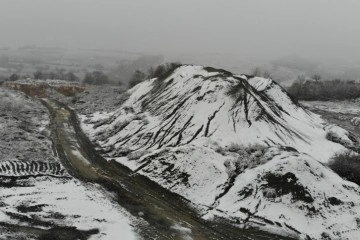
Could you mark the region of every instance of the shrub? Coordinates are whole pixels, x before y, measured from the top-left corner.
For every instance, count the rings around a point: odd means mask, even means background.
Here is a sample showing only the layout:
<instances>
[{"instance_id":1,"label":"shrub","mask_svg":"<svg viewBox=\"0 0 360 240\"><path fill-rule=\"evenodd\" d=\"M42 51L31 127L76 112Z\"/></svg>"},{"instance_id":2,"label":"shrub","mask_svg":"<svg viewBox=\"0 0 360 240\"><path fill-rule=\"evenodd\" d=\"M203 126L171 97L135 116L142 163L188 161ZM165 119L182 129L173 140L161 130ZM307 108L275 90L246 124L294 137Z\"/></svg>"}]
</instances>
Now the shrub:
<instances>
[{"instance_id":1,"label":"shrub","mask_svg":"<svg viewBox=\"0 0 360 240\"><path fill-rule=\"evenodd\" d=\"M142 82L146 79L146 75L142 71L138 70L136 71L135 71L129 82L129 88L131 88L138 84Z\"/></svg>"},{"instance_id":2,"label":"shrub","mask_svg":"<svg viewBox=\"0 0 360 240\"><path fill-rule=\"evenodd\" d=\"M168 63L160 65L155 69L151 69L149 73L149 77L152 78L157 78L160 80L164 80L172 74L176 69L182 65L182 64L178 62L173 62L175 63Z\"/></svg>"},{"instance_id":3,"label":"shrub","mask_svg":"<svg viewBox=\"0 0 360 240\"><path fill-rule=\"evenodd\" d=\"M260 68L258 67L257 67L253 69L251 73L252 76L261 77L262 76L262 72Z\"/></svg>"},{"instance_id":4,"label":"shrub","mask_svg":"<svg viewBox=\"0 0 360 240\"><path fill-rule=\"evenodd\" d=\"M218 147L218 145L215 145L215 151L223 155L226 155L226 153L233 153L237 154L231 159L226 160L224 164L227 170L228 176L233 176L237 175L243 171L248 168L254 168L264 163L268 160L263 157L266 152L268 148L259 144L257 144L246 146L241 145L237 144L232 144L225 148Z\"/></svg>"},{"instance_id":5,"label":"shrub","mask_svg":"<svg viewBox=\"0 0 360 240\"><path fill-rule=\"evenodd\" d=\"M223 69L219 69L211 67L204 67L204 71L205 70L210 73L215 73L213 72L218 73L216 72L221 73L227 75L232 75L232 73Z\"/></svg>"},{"instance_id":6,"label":"shrub","mask_svg":"<svg viewBox=\"0 0 360 240\"><path fill-rule=\"evenodd\" d=\"M9 78L9 81L15 81L19 80L20 77L16 74L12 74Z\"/></svg>"},{"instance_id":7,"label":"shrub","mask_svg":"<svg viewBox=\"0 0 360 240\"><path fill-rule=\"evenodd\" d=\"M84 83L89 84L99 85L108 84L110 82L108 76L104 73L100 71L94 71L90 73L86 73L86 74L83 80Z\"/></svg>"},{"instance_id":8,"label":"shrub","mask_svg":"<svg viewBox=\"0 0 360 240\"><path fill-rule=\"evenodd\" d=\"M330 161L328 165L330 168L340 176L345 179L360 185L360 155L354 154L354 153L350 151L345 151L347 152L335 154Z\"/></svg>"}]
</instances>

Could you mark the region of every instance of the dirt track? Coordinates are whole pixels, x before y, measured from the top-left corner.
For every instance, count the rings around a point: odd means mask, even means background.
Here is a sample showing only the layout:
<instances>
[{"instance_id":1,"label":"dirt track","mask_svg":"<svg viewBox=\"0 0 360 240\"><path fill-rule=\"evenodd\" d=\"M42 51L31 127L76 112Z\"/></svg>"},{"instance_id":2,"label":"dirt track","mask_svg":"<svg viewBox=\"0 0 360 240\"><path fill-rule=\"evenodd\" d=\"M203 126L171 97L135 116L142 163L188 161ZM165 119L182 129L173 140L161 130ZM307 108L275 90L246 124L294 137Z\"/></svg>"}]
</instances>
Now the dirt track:
<instances>
[{"instance_id":1,"label":"dirt track","mask_svg":"<svg viewBox=\"0 0 360 240\"><path fill-rule=\"evenodd\" d=\"M74 112L66 106L54 100L43 101L43 103L49 110L51 114L51 125L54 150L58 155L62 163L73 176L83 181L96 183L100 185L107 191L113 193L114 199L119 205L123 207L134 216L144 219L149 224L145 226L135 226L138 230L139 235L145 239L194 239L198 240L207 239L252 239L256 240L269 239L291 239L274 235L255 229L242 230L225 221L221 221L211 222L201 219L195 209L183 198L164 189L155 183L140 175L132 175L130 170L123 166L115 162L109 162L104 159L94 150L95 148L81 130L79 123ZM188 229L188 231L182 231L173 226L181 226Z\"/></svg>"}]
</instances>

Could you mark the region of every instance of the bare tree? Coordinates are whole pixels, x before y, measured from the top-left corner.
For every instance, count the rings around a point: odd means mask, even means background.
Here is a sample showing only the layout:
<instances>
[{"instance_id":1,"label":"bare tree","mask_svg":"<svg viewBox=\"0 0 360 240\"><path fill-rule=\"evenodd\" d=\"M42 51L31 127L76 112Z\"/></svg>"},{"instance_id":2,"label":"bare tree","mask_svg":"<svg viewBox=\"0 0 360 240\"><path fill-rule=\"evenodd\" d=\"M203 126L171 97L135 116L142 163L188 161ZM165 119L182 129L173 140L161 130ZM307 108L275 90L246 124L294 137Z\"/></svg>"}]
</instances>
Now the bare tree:
<instances>
[{"instance_id":1,"label":"bare tree","mask_svg":"<svg viewBox=\"0 0 360 240\"><path fill-rule=\"evenodd\" d=\"M312 80L313 79L316 81L320 81L321 80L321 76L319 74L315 74L312 76Z\"/></svg>"},{"instance_id":2,"label":"bare tree","mask_svg":"<svg viewBox=\"0 0 360 240\"><path fill-rule=\"evenodd\" d=\"M259 67L255 67L257 68L254 68L251 75L260 77L261 75L261 69Z\"/></svg>"},{"instance_id":3,"label":"bare tree","mask_svg":"<svg viewBox=\"0 0 360 240\"><path fill-rule=\"evenodd\" d=\"M304 84L306 80L306 76L304 75L300 75L298 76L296 81L301 84Z\"/></svg>"},{"instance_id":4,"label":"bare tree","mask_svg":"<svg viewBox=\"0 0 360 240\"><path fill-rule=\"evenodd\" d=\"M271 78L271 73L267 71L264 71L262 75L263 78L267 78L267 79Z\"/></svg>"}]
</instances>

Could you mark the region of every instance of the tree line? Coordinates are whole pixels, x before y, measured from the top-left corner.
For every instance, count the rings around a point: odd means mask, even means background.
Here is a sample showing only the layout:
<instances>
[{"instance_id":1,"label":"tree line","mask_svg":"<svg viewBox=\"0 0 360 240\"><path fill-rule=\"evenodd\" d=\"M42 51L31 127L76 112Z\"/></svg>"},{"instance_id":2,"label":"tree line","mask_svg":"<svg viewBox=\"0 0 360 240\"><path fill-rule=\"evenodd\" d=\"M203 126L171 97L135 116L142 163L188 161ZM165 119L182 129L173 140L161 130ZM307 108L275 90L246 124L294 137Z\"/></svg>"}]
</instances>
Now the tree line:
<instances>
[{"instance_id":1,"label":"tree line","mask_svg":"<svg viewBox=\"0 0 360 240\"><path fill-rule=\"evenodd\" d=\"M337 100L354 99L360 97L360 83L356 82L353 80L341 80L339 79L322 81L320 76L316 75L311 79L305 79L305 77L300 77L287 89L289 94L293 96L296 100Z\"/></svg>"},{"instance_id":2,"label":"tree line","mask_svg":"<svg viewBox=\"0 0 360 240\"><path fill-rule=\"evenodd\" d=\"M29 78L31 78L39 80L63 80L71 82L80 82L80 79L74 72L70 71L45 72L39 70L35 72L34 71L33 76L21 76L15 73L9 76L6 80L9 81L16 81L22 78L24 79ZM82 81L83 83L97 85L107 84L111 83L107 75L101 71L93 71L91 72L87 72L84 77Z\"/></svg>"},{"instance_id":3,"label":"tree line","mask_svg":"<svg viewBox=\"0 0 360 240\"><path fill-rule=\"evenodd\" d=\"M156 67L150 67L147 71L143 71L139 69L134 71L128 83L128 87L131 88L136 85L148 79L156 78L162 80L168 77L177 67L181 66L181 63L170 63L162 64ZM20 79L25 79L29 78L41 80L63 80L73 82L81 82L80 78L72 71L66 71L63 69L60 71L48 72L39 70L35 71L32 75L34 76L21 76L15 73L10 76L5 80L9 81L16 81ZM110 84L123 85L122 81L116 82L112 81L107 74L100 70L96 70L91 72L87 72L82 80L82 82L86 84L99 85Z\"/></svg>"}]
</instances>

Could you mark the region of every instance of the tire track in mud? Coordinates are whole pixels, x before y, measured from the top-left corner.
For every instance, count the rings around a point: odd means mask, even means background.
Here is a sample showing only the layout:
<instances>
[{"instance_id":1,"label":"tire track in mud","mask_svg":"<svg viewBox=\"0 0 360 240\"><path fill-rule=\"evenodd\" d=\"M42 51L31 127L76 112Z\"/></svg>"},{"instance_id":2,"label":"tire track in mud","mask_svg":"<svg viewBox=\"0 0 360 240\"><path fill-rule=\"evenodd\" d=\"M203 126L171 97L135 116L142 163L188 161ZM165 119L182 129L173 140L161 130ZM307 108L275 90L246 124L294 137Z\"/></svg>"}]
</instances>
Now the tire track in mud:
<instances>
[{"instance_id":1,"label":"tire track in mud","mask_svg":"<svg viewBox=\"0 0 360 240\"><path fill-rule=\"evenodd\" d=\"M145 226L136 226L139 234L145 239L194 239L198 240L209 239L219 240L244 239L255 239L259 240L266 239L291 239L284 237L278 236L254 229L243 230L234 226L229 222L225 220L217 221L207 221L200 218L199 214L189 201L176 194L172 193L168 191L141 175L135 174L127 168L113 161L107 161L99 155L92 144L82 131L78 120L75 113L65 105L59 102L52 100L47 100L42 103L49 109L51 116L52 139L62 163L71 175L83 181L97 183L109 192L111 192L114 200L122 207L126 209L129 213L146 221L149 224ZM179 231L177 225L187 229L186 231ZM75 147L78 154L73 154Z\"/></svg>"},{"instance_id":2,"label":"tire track in mud","mask_svg":"<svg viewBox=\"0 0 360 240\"><path fill-rule=\"evenodd\" d=\"M65 178L70 177L64 168L62 168L61 164L56 162L52 163L48 162L32 161L26 162L28 161L19 161L11 160L9 161L2 161L0 164L0 177L11 177L42 176L65 177Z\"/></svg>"}]
</instances>

